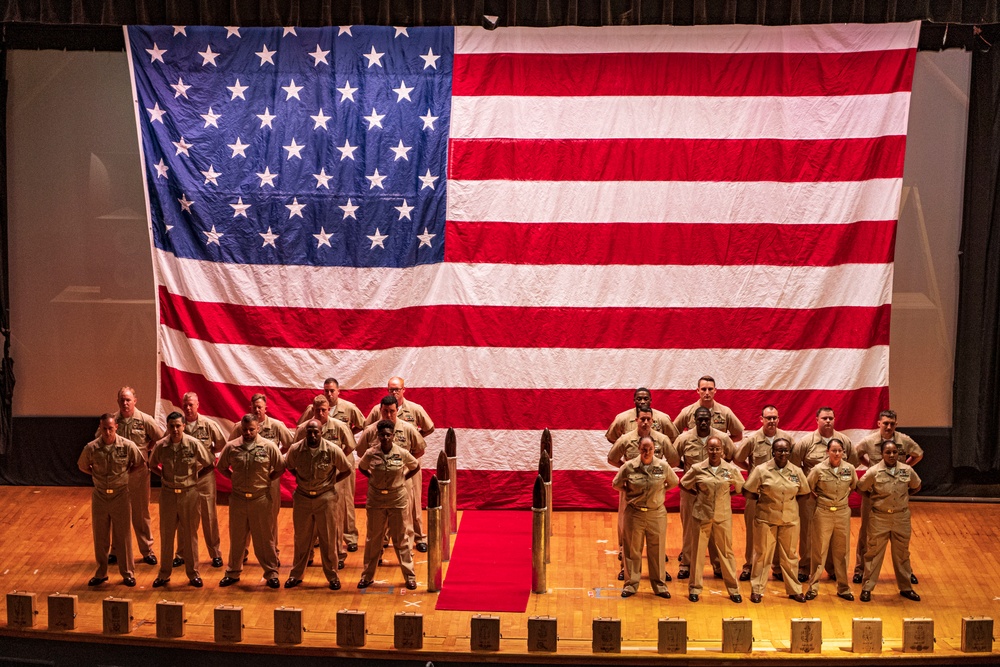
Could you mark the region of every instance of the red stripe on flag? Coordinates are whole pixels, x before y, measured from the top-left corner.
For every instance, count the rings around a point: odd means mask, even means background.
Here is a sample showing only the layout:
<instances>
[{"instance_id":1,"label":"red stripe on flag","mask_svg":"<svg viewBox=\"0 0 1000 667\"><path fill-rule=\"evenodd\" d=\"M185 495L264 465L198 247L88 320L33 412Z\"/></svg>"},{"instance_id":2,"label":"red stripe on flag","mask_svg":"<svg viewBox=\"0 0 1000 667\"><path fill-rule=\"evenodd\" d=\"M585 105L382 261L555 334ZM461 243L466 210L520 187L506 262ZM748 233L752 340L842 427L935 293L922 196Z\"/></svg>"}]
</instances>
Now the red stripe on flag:
<instances>
[{"instance_id":1,"label":"red stripe on flag","mask_svg":"<svg viewBox=\"0 0 1000 667\"><path fill-rule=\"evenodd\" d=\"M631 389L503 389L468 387L417 387L407 389L407 397L423 406L439 428L532 430L553 429L606 430L615 416L633 404ZM815 410L822 406L832 406L839 416L836 426L839 430L872 428L877 414L888 406L888 387L869 387L853 390L719 390L717 400L733 409L749 431L758 428L761 407L770 403L779 407L782 428L789 430L814 430L816 426ZM198 393L203 414L237 419L249 410L249 396L262 391L268 398L268 414L293 425L308 403L321 392L319 388L281 388L237 385L213 382L198 374L185 372L161 364L161 396L177 403L186 390ZM653 387L653 406L673 416L682 408L697 400L696 390L660 390ZM385 388L344 389L343 397L357 404L364 414L386 394ZM324 370L317 371L317 384L321 381Z\"/></svg>"},{"instance_id":2,"label":"red stripe on flag","mask_svg":"<svg viewBox=\"0 0 1000 667\"><path fill-rule=\"evenodd\" d=\"M649 181L752 182L756 181L795 182L859 181L880 178L899 178L903 174L906 136L884 136L880 137L812 140L747 139L552 139L548 140L508 139L455 139L450 142L449 178L457 180L622 181Z\"/></svg>"},{"instance_id":3,"label":"red stripe on flag","mask_svg":"<svg viewBox=\"0 0 1000 667\"><path fill-rule=\"evenodd\" d=\"M602 223L547 223L543 225L494 221L484 222L447 222L445 261L461 263L546 265L566 263L568 255L578 265L712 265L835 266L845 264L881 264L893 261L896 227L896 220L864 221L840 225L802 224ZM566 249L565 253L552 252L554 247Z\"/></svg>"},{"instance_id":4,"label":"red stripe on flag","mask_svg":"<svg viewBox=\"0 0 1000 667\"><path fill-rule=\"evenodd\" d=\"M838 53L626 53L562 54L512 53L455 54L452 89L455 96L518 95L529 96L815 96L861 95L910 92L915 59L913 49Z\"/></svg>"},{"instance_id":5,"label":"red stripe on flag","mask_svg":"<svg viewBox=\"0 0 1000 667\"><path fill-rule=\"evenodd\" d=\"M398 347L441 346L480 347L690 349L691 331L697 329L699 348L773 349L866 348L889 343L890 304L877 307L836 307L807 310L767 308L581 308L432 306L387 310L364 310L261 307L195 301L170 293L160 286L161 323L194 338L214 343L313 349L386 349ZM788 322L765 339L758 334L776 321ZM698 325L713 321L714 327L707 332ZM405 327L395 326L400 321L412 323Z\"/></svg>"}]
</instances>

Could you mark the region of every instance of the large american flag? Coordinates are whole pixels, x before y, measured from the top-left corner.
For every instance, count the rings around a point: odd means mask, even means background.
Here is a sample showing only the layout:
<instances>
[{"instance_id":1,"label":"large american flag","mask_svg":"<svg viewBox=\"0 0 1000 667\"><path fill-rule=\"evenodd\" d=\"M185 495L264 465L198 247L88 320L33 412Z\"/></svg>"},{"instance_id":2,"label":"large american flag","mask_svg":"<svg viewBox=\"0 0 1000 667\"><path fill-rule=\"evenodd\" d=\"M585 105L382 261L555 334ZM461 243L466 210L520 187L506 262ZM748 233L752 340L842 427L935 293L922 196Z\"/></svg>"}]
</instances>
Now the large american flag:
<instances>
[{"instance_id":1,"label":"large american flag","mask_svg":"<svg viewBox=\"0 0 1000 667\"><path fill-rule=\"evenodd\" d=\"M270 414L291 424L331 374L365 413L382 397L389 376L405 377L408 398L423 405L440 429L428 439L427 478L449 425L458 431L460 498L464 507L528 507L543 427L553 430L556 507L614 507L604 430L641 384L653 390L654 406L673 415L695 399L696 378L713 374L721 388L717 396L754 429L763 404L777 404L786 430L808 432L818 406L834 406L839 429L858 436L886 405L893 250L904 158L909 101L919 24L508 29L345 26L329 28L126 27L147 196L159 314L159 404L177 404L183 391L198 391L203 413L232 421L245 412L252 392L266 392Z\"/></svg>"}]
</instances>

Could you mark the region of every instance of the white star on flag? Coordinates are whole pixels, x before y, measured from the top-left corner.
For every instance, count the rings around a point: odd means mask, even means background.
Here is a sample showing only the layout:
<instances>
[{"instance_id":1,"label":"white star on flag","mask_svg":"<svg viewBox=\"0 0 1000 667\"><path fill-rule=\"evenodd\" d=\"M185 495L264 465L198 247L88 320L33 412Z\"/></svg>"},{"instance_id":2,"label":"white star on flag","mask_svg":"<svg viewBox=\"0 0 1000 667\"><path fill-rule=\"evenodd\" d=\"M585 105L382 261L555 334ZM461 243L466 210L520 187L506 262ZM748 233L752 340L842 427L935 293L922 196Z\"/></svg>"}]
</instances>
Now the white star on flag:
<instances>
[{"instance_id":1,"label":"white star on flag","mask_svg":"<svg viewBox=\"0 0 1000 667\"><path fill-rule=\"evenodd\" d=\"M239 80L237 77L235 84L232 86L227 86L228 90L230 90L232 94L231 100L234 100L238 97L245 100L244 92L250 87L241 85Z\"/></svg>"},{"instance_id":2,"label":"white star on flag","mask_svg":"<svg viewBox=\"0 0 1000 667\"><path fill-rule=\"evenodd\" d=\"M376 246L378 246L384 249L384 242L388 237L388 235L382 235L377 227L374 235L367 235L367 238L372 241L371 249L373 250Z\"/></svg>"},{"instance_id":3,"label":"white star on flag","mask_svg":"<svg viewBox=\"0 0 1000 667\"><path fill-rule=\"evenodd\" d=\"M222 246L219 239L225 234L217 232L215 226L213 225L210 231L203 231L207 238L206 245L211 245L213 242L217 245Z\"/></svg>"},{"instance_id":4,"label":"white star on flag","mask_svg":"<svg viewBox=\"0 0 1000 667\"><path fill-rule=\"evenodd\" d=\"M222 175L221 172L214 172L214 165L210 165L209 171L200 171L205 177L204 185L205 184L211 183L218 186L218 177Z\"/></svg>"},{"instance_id":5,"label":"white star on flag","mask_svg":"<svg viewBox=\"0 0 1000 667\"><path fill-rule=\"evenodd\" d=\"M187 98L187 91L193 86L189 85L185 85L183 82L182 77L178 77L178 84L171 84L171 86L175 91L174 97L176 98L180 96Z\"/></svg>"},{"instance_id":6,"label":"white star on flag","mask_svg":"<svg viewBox=\"0 0 1000 667\"><path fill-rule=\"evenodd\" d=\"M227 145L232 151L232 156L234 159L237 155L241 155L243 158L247 157L245 151L251 145L242 143L239 137L237 137L236 142L232 144Z\"/></svg>"},{"instance_id":7,"label":"white star on flag","mask_svg":"<svg viewBox=\"0 0 1000 667\"><path fill-rule=\"evenodd\" d=\"M297 202L297 198L293 198L292 204L288 204L284 205L290 210L289 218L298 217L303 218L302 211L306 205L304 204L300 204Z\"/></svg>"},{"instance_id":8,"label":"white star on flag","mask_svg":"<svg viewBox=\"0 0 1000 667\"><path fill-rule=\"evenodd\" d=\"M264 114L257 114L257 116L261 122L261 128L266 127L273 128L272 123L276 116L269 113L269 107L266 107Z\"/></svg>"},{"instance_id":9,"label":"white star on flag","mask_svg":"<svg viewBox=\"0 0 1000 667\"><path fill-rule=\"evenodd\" d=\"M377 187L384 190L383 182L387 175L380 175L378 169L376 168L372 176L365 176L370 182L370 189Z\"/></svg>"},{"instance_id":10,"label":"white star on flag","mask_svg":"<svg viewBox=\"0 0 1000 667\"><path fill-rule=\"evenodd\" d=\"M351 146L348 140L345 139L345 144L341 147L336 147L338 151L342 152L341 161L348 158L354 161L354 153L358 146Z\"/></svg>"},{"instance_id":11,"label":"white star on flag","mask_svg":"<svg viewBox=\"0 0 1000 667\"><path fill-rule=\"evenodd\" d=\"M370 130L376 127L382 128L381 120L385 118L385 115L379 115L373 107L371 116L366 116L362 117L369 123L368 129Z\"/></svg>"},{"instance_id":12,"label":"white star on flag","mask_svg":"<svg viewBox=\"0 0 1000 667\"><path fill-rule=\"evenodd\" d=\"M404 145L401 139L396 147L390 147L390 149L395 155L394 161L401 159L408 160L408 156L407 154L412 148Z\"/></svg>"},{"instance_id":13,"label":"white star on flag","mask_svg":"<svg viewBox=\"0 0 1000 667\"><path fill-rule=\"evenodd\" d=\"M283 31L282 38L290 34L297 37L296 28L293 26L283 27Z\"/></svg>"},{"instance_id":14,"label":"white star on flag","mask_svg":"<svg viewBox=\"0 0 1000 667\"><path fill-rule=\"evenodd\" d=\"M293 98L301 100L298 94L303 88L303 86L296 86L294 79L291 79L289 85L281 88L286 92L286 101L287 101Z\"/></svg>"},{"instance_id":15,"label":"white star on flag","mask_svg":"<svg viewBox=\"0 0 1000 667\"><path fill-rule=\"evenodd\" d=\"M182 35L186 37L186 26L172 26L173 30L173 36Z\"/></svg>"},{"instance_id":16,"label":"white star on flag","mask_svg":"<svg viewBox=\"0 0 1000 667\"><path fill-rule=\"evenodd\" d=\"M209 106L208 112L204 114L201 114L201 116L205 121L204 127L206 128L210 126L219 127L218 123L218 119L221 118L221 114L217 114L213 112L213 108Z\"/></svg>"},{"instance_id":17,"label":"white star on flag","mask_svg":"<svg viewBox=\"0 0 1000 667\"><path fill-rule=\"evenodd\" d=\"M354 211L358 210L359 206L353 205L350 197L347 201L346 205L338 206L344 211L343 215L343 219L349 218L357 219Z\"/></svg>"},{"instance_id":18,"label":"white star on flag","mask_svg":"<svg viewBox=\"0 0 1000 667\"><path fill-rule=\"evenodd\" d=\"M324 245L332 247L329 239L334 235L325 232L325 228L321 226L321 230L319 234L312 234L317 240L317 248L318 248Z\"/></svg>"},{"instance_id":19,"label":"white star on flag","mask_svg":"<svg viewBox=\"0 0 1000 667\"><path fill-rule=\"evenodd\" d=\"M427 54L419 56L420 58L424 60L424 70L431 66L433 69L437 69L437 61L442 56L433 54L433 49L429 47Z\"/></svg>"},{"instance_id":20,"label":"white star on flag","mask_svg":"<svg viewBox=\"0 0 1000 667\"><path fill-rule=\"evenodd\" d=\"M199 52L199 54L203 59L202 66L207 66L210 62L212 65L217 67L216 59L220 54L212 51L210 43L207 47L205 51Z\"/></svg>"},{"instance_id":21,"label":"white star on flag","mask_svg":"<svg viewBox=\"0 0 1000 667\"><path fill-rule=\"evenodd\" d=\"M182 212L191 212L191 208L194 202L187 199L186 194L182 193L182 197L176 200L180 203L182 208Z\"/></svg>"},{"instance_id":22,"label":"white star on flag","mask_svg":"<svg viewBox=\"0 0 1000 667\"><path fill-rule=\"evenodd\" d=\"M241 38L240 32L240 28L235 26L224 26L227 31L227 39L232 36L237 36L235 37Z\"/></svg>"},{"instance_id":23,"label":"white star on flag","mask_svg":"<svg viewBox=\"0 0 1000 667\"><path fill-rule=\"evenodd\" d=\"M159 122L163 123L162 117L166 114L166 110L160 109L158 102L155 102L153 108L147 108L147 110L150 114L151 122Z\"/></svg>"},{"instance_id":24,"label":"white star on flag","mask_svg":"<svg viewBox=\"0 0 1000 667\"><path fill-rule=\"evenodd\" d=\"M338 26L339 30L338 32L338 36L345 34L349 36L353 36L351 32L351 26Z\"/></svg>"},{"instance_id":25,"label":"white star on flag","mask_svg":"<svg viewBox=\"0 0 1000 667\"><path fill-rule=\"evenodd\" d=\"M399 213L399 220L402 220L404 218L408 219L412 219L410 213L416 207L407 205L407 202L404 198L401 206L394 207Z\"/></svg>"},{"instance_id":26,"label":"white star on flag","mask_svg":"<svg viewBox=\"0 0 1000 667\"><path fill-rule=\"evenodd\" d=\"M317 181L316 189L323 187L329 189L329 182L333 176L325 174L325 167L317 174L313 174L313 176Z\"/></svg>"},{"instance_id":27,"label":"white star on flag","mask_svg":"<svg viewBox=\"0 0 1000 667\"><path fill-rule=\"evenodd\" d=\"M166 178L169 167L165 163L162 157L159 162L154 166L157 172L159 178Z\"/></svg>"},{"instance_id":28,"label":"white star on flag","mask_svg":"<svg viewBox=\"0 0 1000 667\"><path fill-rule=\"evenodd\" d=\"M280 236L272 233L271 227L268 228L266 233L258 233L263 239L262 247L270 246L276 248L275 241Z\"/></svg>"},{"instance_id":29,"label":"white star on flag","mask_svg":"<svg viewBox=\"0 0 1000 667\"><path fill-rule=\"evenodd\" d=\"M412 87L406 87L404 79L400 81L400 87L392 89L397 95L397 103L402 101L404 99L412 101L409 94L415 89Z\"/></svg>"},{"instance_id":30,"label":"white star on flag","mask_svg":"<svg viewBox=\"0 0 1000 667\"><path fill-rule=\"evenodd\" d=\"M189 156L189 149L194 145L186 142L184 138L180 137L179 141L171 143L176 147L175 155L183 154Z\"/></svg>"},{"instance_id":31,"label":"white star on flag","mask_svg":"<svg viewBox=\"0 0 1000 667\"><path fill-rule=\"evenodd\" d=\"M435 189L434 183L439 178L431 175L429 167L424 176L417 176L422 183L421 190L425 188Z\"/></svg>"},{"instance_id":32,"label":"white star on flag","mask_svg":"<svg viewBox=\"0 0 1000 667\"><path fill-rule=\"evenodd\" d=\"M274 66L273 57L275 53L276 55L276 51L269 51L267 46L265 43L262 47L262 50L255 53L260 59L260 65L262 68L266 61Z\"/></svg>"},{"instance_id":33,"label":"white star on flag","mask_svg":"<svg viewBox=\"0 0 1000 667\"><path fill-rule=\"evenodd\" d=\"M251 206L250 204L244 204L241 197L239 197L238 202L230 205L234 210L233 218L241 216L247 217L246 212Z\"/></svg>"},{"instance_id":34,"label":"white star on flag","mask_svg":"<svg viewBox=\"0 0 1000 667\"><path fill-rule=\"evenodd\" d=\"M152 49L146 49L146 52L150 54L151 58L150 62L158 61L164 64L163 55L168 50L164 49L159 49L155 41Z\"/></svg>"},{"instance_id":35,"label":"white star on flag","mask_svg":"<svg viewBox=\"0 0 1000 667\"><path fill-rule=\"evenodd\" d=\"M256 173L261 182L259 187L263 187L265 184L274 187L274 179L279 175L276 173L271 173L268 166L265 166L264 172L260 173Z\"/></svg>"},{"instance_id":36,"label":"white star on flag","mask_svg":"<svg viewBox=\"0 0 1000 667\"><path fill-rule=\"evenodd\" d=\"M325 115L322 109L320 109L318 114L309 117L314 121L314 129L327 129L327 123L333 118Z\"/></svg>"},{"instance_id":37,"label":"white star on flag","mask_svg":"<svg viewBox=\"0 0 1000 667\"><path fill-rule=\"evenodd\" d=\"M293 137L290 145L283 146L284 150L288 151L287 159L291 159L293 156L302 160L301 151L306 146L302 145L298 145Z\"/></svg>"},{"instance_id":38,"label":"white star on flag","mask_svg":"<svg viewBox=\"0 0 1000 667\"><path fill-rule=\"evenodd\" d=\"M394 39L401 35L409 37L408 32L407 33L408 27L402 27L394 26L395 33L394 35Z\"/></svg>"},{"instance_id":39,"label":"white star on flag","mask_svg":"<svg viewBox=\"0 0 1000 667\"><path fill-rule=\"evenodd\" d=\"M423 122L424 124L422 129L427 130L427 129L434 130L434 123L439 117L431 115L430 109L428 109L427 114L419 117Z\"/></svg>"},{"instance_id":40,"label":"white star on flag","mask_svg":"<svg viewBox=\"0 0 1000 667\"><path fill-rule=\"evenodd\" d=\"M368 69L375 65L382 67L381 59L385 54L377 52L373 44L370 51L372 52L366 54L362 54L368 61Z\"/></svg>"},{"instance_id":41,"label":"white star on flag","mask_svg":"<svg viewBox=\"0 0 1000 667\"><path fill-rule=\"evenodd\" d=\"M349 80L347 80L342 88L338 88L337 91L340 92L342 96L340 101L342 102L348 99L353 102L354 101L354 94L359 88L351 88Z\"/></svg>"},{"instance_id":42,"label":"white star on flag","mask_svg":"<svg viewBox=\"0 0 1000 667\"><path fill-rule=\"evenodd\" d=\"M325 64L329 64L327 57L331 51L327 50L321 50L320 46L317 42L316 50L308 55L314 58L314 67L322 63Z\"/></svg>"},{"instance_id":43,"label":"white star on flag","mask_svg":"<svg viewBox=\"0 0 1000 667\"><path fill-rule=\"evenodd\" d=\"M420 242L418 248L423 246L432 247L431 240L437 235L435 234L429 233L428 229L425 226L423 234L417 236Z\"/></svg>"}]
</instances>

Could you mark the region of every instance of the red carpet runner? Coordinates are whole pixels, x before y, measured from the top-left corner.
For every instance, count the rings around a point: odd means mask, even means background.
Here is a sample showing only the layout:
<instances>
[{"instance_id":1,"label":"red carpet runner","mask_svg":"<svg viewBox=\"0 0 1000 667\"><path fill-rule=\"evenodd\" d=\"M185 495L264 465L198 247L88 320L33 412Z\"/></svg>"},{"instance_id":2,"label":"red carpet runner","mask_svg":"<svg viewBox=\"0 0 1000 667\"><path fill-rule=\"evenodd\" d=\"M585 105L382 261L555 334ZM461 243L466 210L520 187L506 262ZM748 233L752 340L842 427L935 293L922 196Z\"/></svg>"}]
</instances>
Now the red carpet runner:
<instances>
[{"instance_id":1,"label":"red carpet runner","mask_svg":"<svg viewBox=\"0 0 1000 667\"><path fill-rule=\"evenodd\" d=\"M532 565L531 543L532 511L465 511L462 516L447 572L436 606L438 610L508 612L524 613L526 609L531 587Z\"/></svg>"}]
</instances>

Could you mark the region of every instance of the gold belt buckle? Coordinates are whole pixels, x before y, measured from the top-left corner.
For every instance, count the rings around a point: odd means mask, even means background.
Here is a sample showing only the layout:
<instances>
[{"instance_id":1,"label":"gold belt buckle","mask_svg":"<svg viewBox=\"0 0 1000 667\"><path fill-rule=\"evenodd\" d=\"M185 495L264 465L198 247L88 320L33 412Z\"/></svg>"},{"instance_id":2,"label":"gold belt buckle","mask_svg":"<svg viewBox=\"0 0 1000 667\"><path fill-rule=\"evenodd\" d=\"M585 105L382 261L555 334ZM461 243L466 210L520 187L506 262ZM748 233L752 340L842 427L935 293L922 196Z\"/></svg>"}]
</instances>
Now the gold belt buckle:
<instances>
[{"instance_id":1,"label":"gold belt buckle","mask_svg":"<svg viewBox=\"0 0 1000 667\"><path fill-rule=\"evenodd\" d=\"M647 512L648 510L648 508L644 507L639 507L636 509L638 509L643 512Z\"/></svg>"},{"instance_id":2,"label":"gold belt buckle","mask_svg":"<svg viewBox=\"0 0 1000 667\"><path fill-rule=\"evenodd\" d=\"M308 495L314 497L318 494L317 493L316 491L307 491Z\"/></svg>"},{"instance_id":3,"label":"gold belt buckle","mask_svg":"<svg viewBox=\"0 0 1000 667\"><path fill-rule=\"evenodd\" d=\"M380 494L384 495L388 495L389 491L387 490L380 490Z\"/></svg>"},{"instance_id":4,"label":"gold belt buckle","mask_svg":"<svg viewBox=\"0 0 1000 667\"><path fill-rule=\"evenodd\" d=\"M891 509L889 509L885 511L888 513L891 514L895 511Z\"/></svg>"},{"instance_id":5,"label":"gold belt buckle","mask_svg":"<svg viewBox=\"0 0 1000 667\"><path fill-rule=\"evenodd\" d=\"M830 509L830 511L837 511L838 508L836 506L832 506L828 509Z\"/></svg>"},{"instance_id":6,"label":"gold belt buckle","mask_svg":"<svg viewBox=\"0 0 1000 667\"><path fill-rule=\"evenodd\" d=\"M251 493L246 493L244 494L247 499L249 499L253 497L253 494Z\"/></svg>"},{"instance_id":7,"label":"gold belt buckle","mask_svg":"<svg viewBox=\"0 0 1000 667\"><path fill-rule=\"evenodd\" d=\"M115 490L110 488L106 489L105 490L106 494L114 494L115 492Z\"/></svg>"},{"instance_id":8,"label":"gold belt buckle","mask_svg":"<svg viewBox=\"0 0 1000 667\"><path fill-rule=\"evenodd\" d=\"M175 494L181 494L183 490L184 489L178 488L173 489L173 490Z\"/></svg>"}]
</instances>

